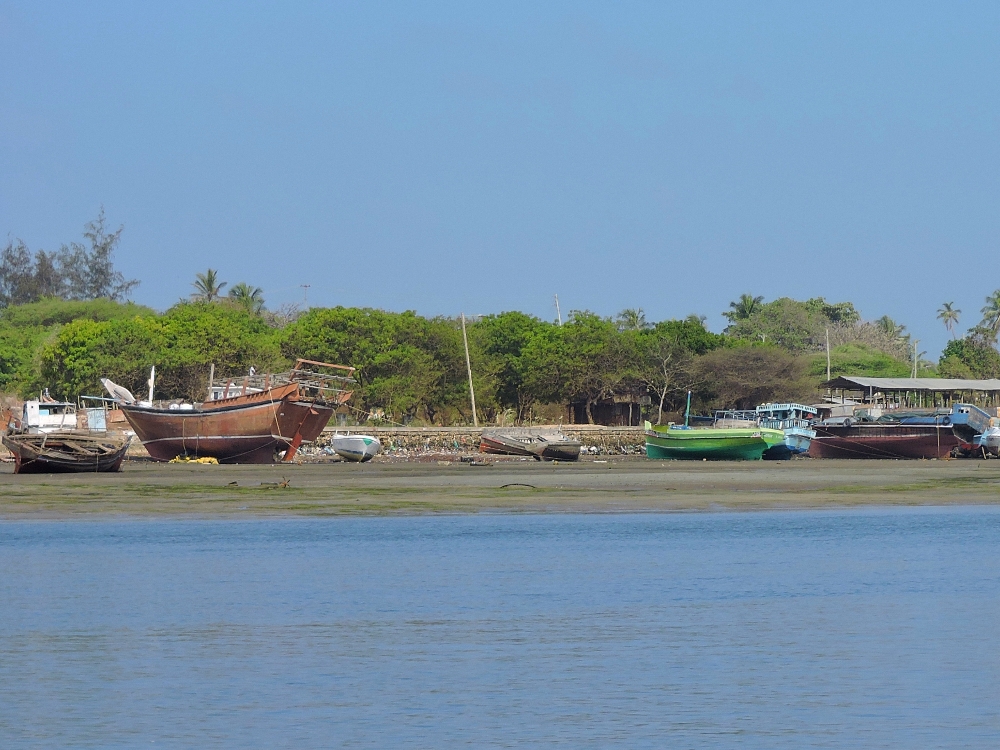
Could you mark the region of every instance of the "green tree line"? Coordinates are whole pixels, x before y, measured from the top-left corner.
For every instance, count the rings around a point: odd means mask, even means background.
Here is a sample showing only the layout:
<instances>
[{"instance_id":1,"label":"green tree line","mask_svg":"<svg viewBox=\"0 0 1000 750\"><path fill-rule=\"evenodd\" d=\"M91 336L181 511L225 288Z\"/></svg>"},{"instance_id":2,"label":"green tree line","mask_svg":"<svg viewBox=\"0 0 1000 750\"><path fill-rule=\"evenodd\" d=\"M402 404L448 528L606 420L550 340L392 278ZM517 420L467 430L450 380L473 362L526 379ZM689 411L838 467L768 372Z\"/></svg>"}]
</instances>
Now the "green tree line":
<instances>
[{"instance_id":1,"label":"green tree line","mask_svg":"<svg viewBox=\"0 0 1000 750\"><path fill-rule=\"evenodd\" d=\"M45 388L61 399L100 393L100 377L107 377L141 393L150 367L157 366L158 393L162 398L204 399L211 365L219 375L241 376L252 367L259 371L285 370L297 357L357 366L358 389L352 403L361 415L375 414L398 423L454 424L472 422L460 319L365 308L313 308L299 315L277 315L264 309L261 290L237 284L240 294L224 295L216 274L201 274L192 297L161 313L124 301L45 299L0 310L0 390L26 396ZM514 310L468 321L467 331L480 420L526 421L555 405L578 404L589 421L601 400L623 397L646 404L646 414L656 421L679 412L690 389L698 408L751 408L765 399L814 399L825 376L826 358L816 342L831 332L833 375L847 372L886 375L907 375L912 365L898 357L901 326L863 323L850 306L785 299L729 312L731 324L722 335L708 331L699 316L649 323L641 310L626 310L614 319L576 310L562 326Z\"/></svg>"},{"instance_id":2,"label":"green tree line","mask_svg":"<svg viewBox=\"0 0 1000 750\"><path fill-rule=\"evenodd\" d=\"M252 367L259 371L283 370L298 357L356 366L358 387L352 404L360 414L403 423L451 424L472 422L460 319L364 308L267 309L262 289L243 282L229 286L213 268L197 275L189 296L161 314L126 300L137 281L126 280L112 263L123 230L107 231L103 211L84 231L85 242L65 245L57 252L31 251L18 239L0 251L0 392L28 396L45 388L62 399L100 393L100 377L107 377L141 393L151 366L157 366L158 393L162 398L204 399L211 365L219 375L241 376ZM480 420L526 421L544 415L551 417L569 403L591 421L599 404L610 400L640 402L651 419L660 420L676 415L691 390L696 408L750 408L769 399L809 400L818 397L828 366L831 375L1000 377L1000 290L986 299L982 321L961 337L954 335L961 311L945 302L937 315L953 337L936 365L927 361L904 327L887 316L865 321L852 303L742 295L723 313L729 324L721 334L708 331L701 316L650 323L641 308L627 309L612 318L575 310L562 325L513 310L468 321L467 333Z\"/></svg>"}]
</instances>

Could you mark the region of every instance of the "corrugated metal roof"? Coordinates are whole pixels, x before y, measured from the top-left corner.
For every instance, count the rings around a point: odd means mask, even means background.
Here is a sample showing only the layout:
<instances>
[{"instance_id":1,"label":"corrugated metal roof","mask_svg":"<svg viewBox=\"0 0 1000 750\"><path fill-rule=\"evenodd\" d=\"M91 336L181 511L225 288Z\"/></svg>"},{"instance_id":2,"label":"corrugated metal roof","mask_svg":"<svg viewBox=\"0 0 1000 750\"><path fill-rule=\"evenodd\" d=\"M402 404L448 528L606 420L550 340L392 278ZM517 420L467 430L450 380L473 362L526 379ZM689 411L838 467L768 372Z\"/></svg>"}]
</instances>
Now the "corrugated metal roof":
<instances>
[{"instance_id":1,"label":"corrugated metal roof","mask_svg":"<svg viewBox=\"0 0 1000 750\"><path fill-rule=\"evenodd\" d=\"M939 392L962 391L1000 391L1000 379L987 379L983 380L967 379L909 378L885 378L854 376L841 376L821 384L825 387L850 390L901 391L932 391Z\"/></svg>"}]
</instances>

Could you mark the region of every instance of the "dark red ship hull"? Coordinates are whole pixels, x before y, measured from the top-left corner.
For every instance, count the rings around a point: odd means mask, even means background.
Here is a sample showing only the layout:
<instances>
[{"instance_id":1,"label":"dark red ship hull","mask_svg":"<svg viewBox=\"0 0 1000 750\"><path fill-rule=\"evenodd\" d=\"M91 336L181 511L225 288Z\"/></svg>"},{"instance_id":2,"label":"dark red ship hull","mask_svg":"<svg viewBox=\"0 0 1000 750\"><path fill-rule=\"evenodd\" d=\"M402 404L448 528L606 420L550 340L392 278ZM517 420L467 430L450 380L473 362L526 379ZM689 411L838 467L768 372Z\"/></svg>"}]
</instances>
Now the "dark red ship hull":
<instances>
[{"instance_id":1,"label":"dark red ship hull","mask_svg":"<svg viewBox=\"0 0 1000 750\"><path fill-rule=\"evenodd\" d=\"M817 458L848 458L871 459L883 458L906 459L917 459L944 458L961 443L948 425L899 425L855 424L850 426L836 425L815 425L816 437L812 439L808 455Z\"/></svg>"}]
</instances>

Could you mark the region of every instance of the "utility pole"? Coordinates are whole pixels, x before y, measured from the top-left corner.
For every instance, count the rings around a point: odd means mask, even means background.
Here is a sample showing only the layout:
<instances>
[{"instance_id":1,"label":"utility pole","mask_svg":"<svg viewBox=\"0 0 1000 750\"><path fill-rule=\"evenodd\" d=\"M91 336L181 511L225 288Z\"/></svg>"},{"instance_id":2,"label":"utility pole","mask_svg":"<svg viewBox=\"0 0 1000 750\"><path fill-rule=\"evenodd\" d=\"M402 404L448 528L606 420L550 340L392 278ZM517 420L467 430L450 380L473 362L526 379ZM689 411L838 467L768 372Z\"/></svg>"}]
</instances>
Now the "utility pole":
<instances>
[{"instance_id":1,"label":"utility pole","mask_svg":"<svg viewBox=\"0 0 1000 750\"><path fill-rule=\"evenodd\" d=\"M471 403L474 427L478 429L478 420L477 416L473 382L468 344L466 330L466 321L464 311L461 315L462 332L464 344Z\"/></svg>"},{"instance_id":2,"label":"utility pole","mask_svg":"<svg viewBox=\"0 0 1000 750\"><path fill-rule=\"evenodd\" d=\"M829 338L829 330L830 329L826 328L826 348L827 370L827 381L831 381L831 360Z\"/></svg>"},{"instance_id":3,"label":"utility pole","mask_svg":"<svg viewBox=\"0 0 1000 750\"><path fill-rule=\"evenodd\" d=\"M557 315L557 321L559 326L563 325L562 324L560 308L558 294L555 294L554 296Z\"/></svg>"},{"instance_id":4,"label":"utility pole","mask_svg":"<svg viewBox=\"0 0 1000 750\"><path fill-rule=\"evenodd\" d=\"M914 339L913 358L913 378L917 377L918 346L919 340Z\"/></svg>"}]
</instances>

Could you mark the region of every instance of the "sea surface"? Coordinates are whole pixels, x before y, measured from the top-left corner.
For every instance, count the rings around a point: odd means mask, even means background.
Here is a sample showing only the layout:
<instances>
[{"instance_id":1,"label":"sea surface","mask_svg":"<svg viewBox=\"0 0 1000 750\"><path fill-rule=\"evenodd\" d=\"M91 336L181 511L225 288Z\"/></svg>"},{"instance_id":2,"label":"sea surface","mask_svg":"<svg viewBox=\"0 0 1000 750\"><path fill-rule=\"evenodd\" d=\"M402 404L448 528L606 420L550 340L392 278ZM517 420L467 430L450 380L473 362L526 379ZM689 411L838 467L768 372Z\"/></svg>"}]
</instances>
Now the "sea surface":
<instances>
[{"instance_id":1,"label":"sea surface","mask_svg":"<svg viewBox=\"0 0 1000 750\"><path fill-rule=\"evenodd\" d=\"M1000 512L990 508L922 509L632 515L526 515L237 521L12 522L0 524L0 747L274 747L428 748L473 747L662 748L995 748L1000 746Z\"/></svg>"}]
</instances>

